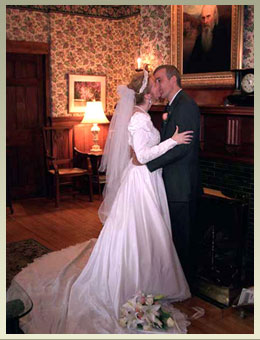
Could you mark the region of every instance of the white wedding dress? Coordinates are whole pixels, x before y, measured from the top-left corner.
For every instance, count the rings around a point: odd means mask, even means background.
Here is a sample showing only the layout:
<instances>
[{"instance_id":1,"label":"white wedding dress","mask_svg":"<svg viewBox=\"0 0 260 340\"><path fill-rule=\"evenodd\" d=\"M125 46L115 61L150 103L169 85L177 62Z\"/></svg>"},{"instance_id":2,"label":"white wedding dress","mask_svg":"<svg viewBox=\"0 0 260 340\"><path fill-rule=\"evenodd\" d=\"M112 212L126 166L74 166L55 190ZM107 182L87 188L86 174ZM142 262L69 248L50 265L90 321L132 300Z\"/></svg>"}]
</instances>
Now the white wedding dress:
<instances>
[{"instance_id":1,"label":"white wedding dress","mask_svg":"<svg viewBox=\"0 0 260 340\"><path fill-rule=\"evenodd\" d=\"M27 291L33 301L33 309L29 314L20 320L20 324L25 333L70 333L131 333L136 332L119 326L118 321L120 307L137 292L141 291L147 294L163 294L173 301L180 301L190 297L190 292L172 241L170 222L166 196L161 169L150 173L146 165L134 166L131 160L124 172L120 187L110 213L98 238L58 251L47 254L22 270L14 279ZM138 112L133 115L128 126L129 136L129 143L134 149L139 160L143 164L159 156L176 145L175 141L169 139L157 145L160 140L159 132L154 127L148 114ZM170 331L174 333L186 333L189 324L185 314L181 313L178 309L174 309L174 317L178 323L178 327Z\"/></svg>"}]
</instances>

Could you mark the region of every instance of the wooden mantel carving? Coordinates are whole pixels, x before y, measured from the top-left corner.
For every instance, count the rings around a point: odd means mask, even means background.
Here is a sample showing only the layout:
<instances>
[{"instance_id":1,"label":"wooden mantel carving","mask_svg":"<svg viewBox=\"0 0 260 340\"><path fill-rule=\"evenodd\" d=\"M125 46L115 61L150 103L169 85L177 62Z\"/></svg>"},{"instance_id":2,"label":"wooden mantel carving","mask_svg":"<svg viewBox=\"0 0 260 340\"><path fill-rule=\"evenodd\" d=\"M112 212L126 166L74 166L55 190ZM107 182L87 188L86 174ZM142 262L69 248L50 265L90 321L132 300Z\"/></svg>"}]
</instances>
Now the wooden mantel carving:
<instances>
[{"instance_id":1,"label":"wooden mantel carving","mask_svg":"<svg viewBox=\"0 0 260 340\"><path fill-rule=\"evenodd\" d=\"M200 107L201 113L201 157L220 158L249 163L254 163L254 107L248 107L222 106L214 107L206 106L204 107Z\"/></svg>"},{"instance_id":2,"label":"wooden mantel carving","mask_svg":"<svg viewBox=\"0 0 260 340\"><path fill-rule=\"evenodd\" d=\"M254 107L221 106L200 106L201 116L201 125L200 144L201 150L199 155L203 158L212 158L225 159L233 161L242 162L253 164L254 160ZM156 127L160 129L161 121L161 115L164 111L164 106L160 105L152 107L150 111L152 119Z\"/></svg>"}]
</instances>

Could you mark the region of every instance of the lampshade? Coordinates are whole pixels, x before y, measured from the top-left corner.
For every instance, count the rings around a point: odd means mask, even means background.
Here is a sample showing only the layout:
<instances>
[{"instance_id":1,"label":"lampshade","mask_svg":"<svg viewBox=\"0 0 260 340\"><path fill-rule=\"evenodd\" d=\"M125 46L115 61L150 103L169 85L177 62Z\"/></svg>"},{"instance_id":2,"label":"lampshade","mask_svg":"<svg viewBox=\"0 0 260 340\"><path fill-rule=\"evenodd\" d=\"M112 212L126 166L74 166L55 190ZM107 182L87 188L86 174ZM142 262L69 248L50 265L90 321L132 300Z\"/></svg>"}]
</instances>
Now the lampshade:
<instances>
[{"instance_id":1,"label":"lampshade","mask_svg":"<svg viewBox=\"0 0 260 340\"><path fill-rule=\"evenodd\" d=\"M87 102L87 103L83 120L82 119L81 123L99 123L103 124L105 123L109 123L109 121L105 115L103 109L102 102L98 101L94 101L92 102Z\"/></svg>"}]
</instances>

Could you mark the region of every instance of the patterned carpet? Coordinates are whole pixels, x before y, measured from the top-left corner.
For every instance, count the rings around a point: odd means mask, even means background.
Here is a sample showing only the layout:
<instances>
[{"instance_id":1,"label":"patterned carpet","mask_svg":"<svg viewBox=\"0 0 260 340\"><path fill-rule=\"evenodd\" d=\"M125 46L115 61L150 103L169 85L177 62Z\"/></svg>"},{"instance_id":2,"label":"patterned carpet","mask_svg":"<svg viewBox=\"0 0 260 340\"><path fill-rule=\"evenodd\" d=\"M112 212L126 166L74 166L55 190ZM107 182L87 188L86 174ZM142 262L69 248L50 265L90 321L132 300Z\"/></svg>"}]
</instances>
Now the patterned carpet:
<instances>
[{"instance_id":1,"label":"patterned carpet","mask_svg":"<svg viewBox=\"0 0 260 340\"><path fill-rule=\"evenodd\" d=\"M33 239L24 240L17 242L7 243L6 248L6 290L9 287L12 279L17 273L29 263L33 262L34 259L52 251Z\"/></svg>"}]
</instances>

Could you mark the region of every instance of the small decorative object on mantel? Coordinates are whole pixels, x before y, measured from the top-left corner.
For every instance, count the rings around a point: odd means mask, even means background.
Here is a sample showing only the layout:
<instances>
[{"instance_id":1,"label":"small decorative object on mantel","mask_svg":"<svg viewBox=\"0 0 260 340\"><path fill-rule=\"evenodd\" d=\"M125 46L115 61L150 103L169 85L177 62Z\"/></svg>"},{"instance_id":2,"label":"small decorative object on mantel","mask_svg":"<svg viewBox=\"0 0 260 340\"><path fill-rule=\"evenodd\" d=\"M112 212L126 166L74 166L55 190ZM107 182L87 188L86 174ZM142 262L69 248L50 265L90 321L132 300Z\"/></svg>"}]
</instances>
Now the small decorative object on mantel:
<instances>
[{"instance_id":1,"label":"small decorative object on mantel","mask_svg":"<svg viewBox=\"0 0 260 340\"><path fill-rule=\"evenodd\" d=\"M249 106L254 106L254 70L253 68L250 68L246 69L241 69L235 70L235 89L233 93L227 97L226 104L228 105Z\"/></svg>"}]
</instances>

